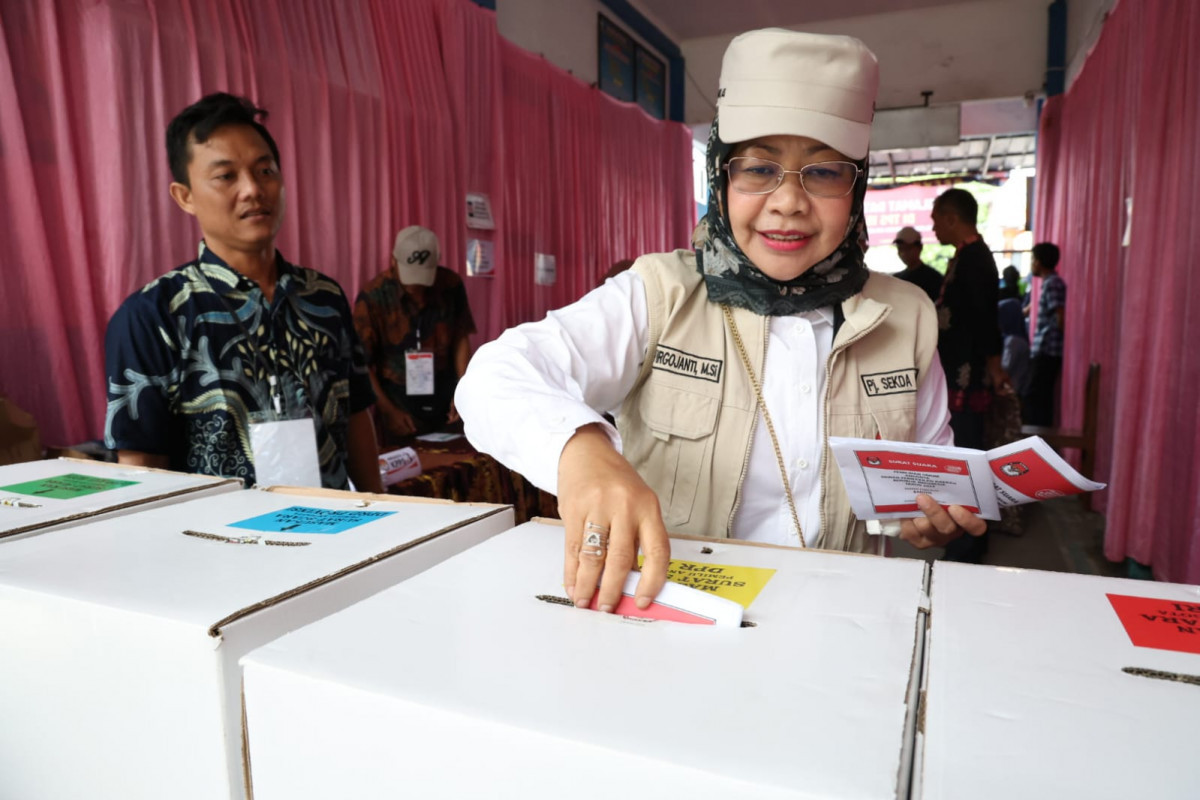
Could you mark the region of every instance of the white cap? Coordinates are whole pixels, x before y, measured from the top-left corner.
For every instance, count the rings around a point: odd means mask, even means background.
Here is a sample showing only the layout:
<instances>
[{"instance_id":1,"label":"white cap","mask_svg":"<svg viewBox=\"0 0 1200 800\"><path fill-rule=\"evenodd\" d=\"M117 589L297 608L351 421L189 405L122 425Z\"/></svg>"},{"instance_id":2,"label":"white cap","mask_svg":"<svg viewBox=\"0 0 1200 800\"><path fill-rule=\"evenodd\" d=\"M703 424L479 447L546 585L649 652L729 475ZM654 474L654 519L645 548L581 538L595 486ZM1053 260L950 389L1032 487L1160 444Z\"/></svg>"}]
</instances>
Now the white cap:
<instances>
[{"instance_id":1,"label":"white cap","mask_svg":"<svg viewBox=\"0 0 1200 800\"><path fill-rule=\"evenodd\" d=\"M851 37L813 34L775 28L742 33L731 42L724 55L718 96L719 136L724 143L734 143L771 135L797 135L817 139L856 161L867 156L878 83L878 64L874 55L860 40Z\"/></svg>"},{"instance_id":2,"label":"white cap","mask_svg":"<svg viewBox=\"0 0 1200 800\"><path fill-rule=\"evenodd\" d=\"M893 241L895 243L913 244L922 242L922 237L919 231L910 226L905 226L898 231Z\"/></svg>"},{"instance_id":3,"label":"white cap","mask_svg":"<svg viewBox=\"0 0 1200 800\"><path fill-rule=\"evenodd\" d=\"M434 283L440 256L439 238L430 229L414 225L401 230L396 236L393 254L397 264L400 283L407 285L418 285L429 286Z\"/></svg>"}]
</instances>

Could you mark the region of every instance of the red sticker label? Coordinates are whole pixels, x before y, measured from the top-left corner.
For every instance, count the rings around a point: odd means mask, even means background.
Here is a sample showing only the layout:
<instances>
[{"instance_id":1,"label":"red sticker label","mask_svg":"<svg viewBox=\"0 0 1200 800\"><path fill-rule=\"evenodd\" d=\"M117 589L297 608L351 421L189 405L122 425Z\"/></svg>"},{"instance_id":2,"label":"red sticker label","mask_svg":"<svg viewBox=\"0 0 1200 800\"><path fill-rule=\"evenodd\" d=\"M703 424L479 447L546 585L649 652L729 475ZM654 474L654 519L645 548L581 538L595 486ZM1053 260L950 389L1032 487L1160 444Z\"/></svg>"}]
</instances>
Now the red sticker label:
<instances>
[{"instance_id":1,"label":"red sticker label","mask_svg":"<svg viewBox=\"0 0 1200 800\"><path fill-rule=\"evenodd\" d=\"M932 473L946 473L954 475L969 475L968 462L960 459L929 456L887 451L854 451L861 466L867 468Z\"/></svg>"},{"instance_id":2,"label":"red sticker label","mask_svg":"<svg viewBox=\"0 0 1200 800\"><path fill-rule=\"evenodd\" d=\"M1200 603L1112 594L1106 594L1134 646L1200 654Z\"/></svg>"},{"instance_id":3,"label":"red sticker label","mask_svg":"<svg viewBox=\"0 0 1200 800\"><path fill-rule=\"evenodd\" d=\"M622 594L614 611L615 615L633 617L643 619L672 621L691 624L714 625L716 620L700 614L657 602L653 602L645 609L640 609L636 604L636 598L628 594ZM599 591L593 597L590 606L592 610L598 610Z\"/></svg>"}]
</instances>

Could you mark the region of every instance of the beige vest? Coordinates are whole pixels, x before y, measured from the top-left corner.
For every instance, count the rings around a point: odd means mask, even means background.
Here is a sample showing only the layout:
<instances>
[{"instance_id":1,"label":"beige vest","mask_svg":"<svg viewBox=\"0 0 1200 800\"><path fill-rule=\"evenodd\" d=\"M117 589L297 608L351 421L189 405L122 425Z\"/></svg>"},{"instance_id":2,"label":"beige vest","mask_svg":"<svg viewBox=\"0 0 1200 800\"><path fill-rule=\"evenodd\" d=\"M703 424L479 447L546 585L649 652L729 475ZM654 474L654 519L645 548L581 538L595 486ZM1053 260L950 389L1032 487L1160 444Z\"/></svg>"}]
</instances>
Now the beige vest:
<instances>
[{"instance_id":1,"label":"beige vest","mask_svg":"<svg viewBox=\"0 0 1200 800\"><path fill-rule=\"evenodd\" d=\"M651 344L637 382L622 406L618 421L625 456L658 494L666 527L672 532L728 538L747 467L757 413L756 397L719 304L710 302L692 250L642 256L633 266L646 286ZM917 390L937 349L936 310L919 287L873 272L862 291L842 304L845 321L836 335L828 364L822 409L825 435L912 441L916 428ZM820 548L864 552L869 548L865 528L852 514L841 477L826 441L820 462L822 484ZM761 381L768 331L768 318L743 309L732 308L733 316L750 361Z\"/></svg>"}]
</instances>

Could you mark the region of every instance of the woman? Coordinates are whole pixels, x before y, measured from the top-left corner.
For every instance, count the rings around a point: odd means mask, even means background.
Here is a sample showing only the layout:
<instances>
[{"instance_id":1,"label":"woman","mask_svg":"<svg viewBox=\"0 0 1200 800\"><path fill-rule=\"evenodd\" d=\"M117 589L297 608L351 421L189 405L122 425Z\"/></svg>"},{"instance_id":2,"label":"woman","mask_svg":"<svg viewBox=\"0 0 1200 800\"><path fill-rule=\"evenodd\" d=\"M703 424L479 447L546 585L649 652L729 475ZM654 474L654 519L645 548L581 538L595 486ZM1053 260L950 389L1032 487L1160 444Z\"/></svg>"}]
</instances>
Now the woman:
<instances>
[{"instance_id":1,"label":"woman","mask_svg":"<svg viewBox=\"0 0 1200 800\"><path fill-rule=\"evenodd\" d=\"M613 609L639 548L646 557L636 594L639 607L646 607L664 583L670 550L666 531L856 551L873 548L862 522L855 519L826 442L830 434L951 444L945 384L936 354L937 328L934 307L919 288L865 269L861 239L870 126L878 79L876 58L856 39L772 29L746 33L733 40L724 57L717 113L708 144L709 212L693 240L696 250L643 256L634 266L577 302L537 322L516 327L479 350L458 389L456 402L471 442L557 495L567 534L563 584L576 605ZM925 516L901 523L900 536L920 547L940 545L962 533L982 534L986 523L961 507L942 508L923 494L917 500ZM600 414L617 410L619 436Z\"/></svg>"},{"instance_id":2,"label":"woman","mask_svg":"<svg viewBox=\"0 0 1200 800\"><path fill-rule=\"evenodd\" d=\"M1018 269L1010 264L1004 269L997 307L997 316L1003 343L1001 366L1008 375L1017 396L1023 395L1027 389L1029 372L1029 341L1022 306L1022 297Z\"/></svg>"}]
</instances>

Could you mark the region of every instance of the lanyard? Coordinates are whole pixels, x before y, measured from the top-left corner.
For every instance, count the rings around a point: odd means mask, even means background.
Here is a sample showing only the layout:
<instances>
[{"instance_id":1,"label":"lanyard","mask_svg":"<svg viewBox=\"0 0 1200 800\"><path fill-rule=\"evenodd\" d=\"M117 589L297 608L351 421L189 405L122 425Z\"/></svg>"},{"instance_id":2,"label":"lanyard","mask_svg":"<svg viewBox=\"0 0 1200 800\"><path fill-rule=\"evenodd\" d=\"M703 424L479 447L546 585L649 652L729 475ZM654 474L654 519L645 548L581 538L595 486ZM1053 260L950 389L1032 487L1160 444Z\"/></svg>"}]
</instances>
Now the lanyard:
<instances>
[{"instance_id":1,"label":"lanyard","mask_svg":"<svg viewBox=\"0 0 1200 800\"><path fill-rule=\"evenodd\" d=\"M405 290L401 297L401 305L403 310L412 321L412 326L415 330L416 342L414 351L421 351L423 317L432 309L428 304L418 303L412 294Z\"/></svg>"}]
</instances>

